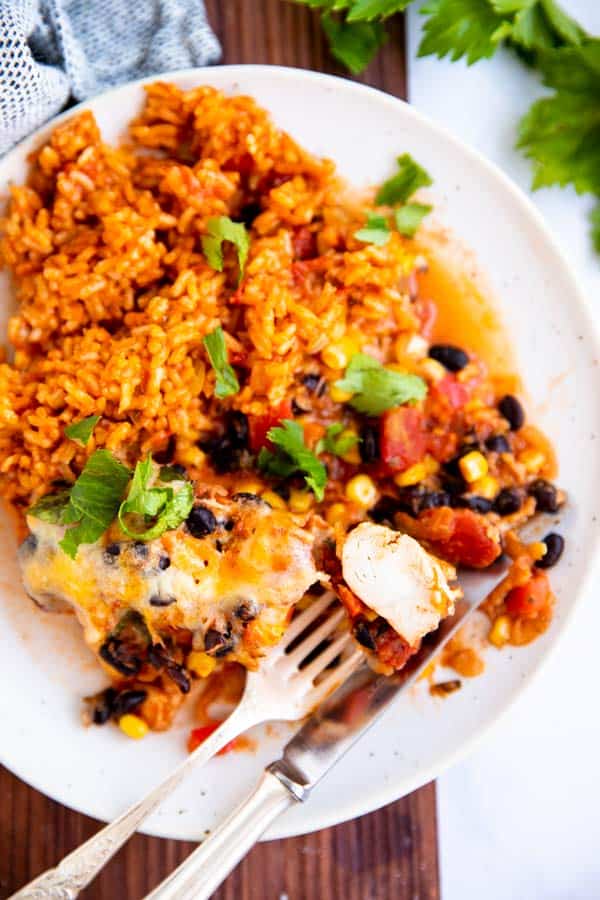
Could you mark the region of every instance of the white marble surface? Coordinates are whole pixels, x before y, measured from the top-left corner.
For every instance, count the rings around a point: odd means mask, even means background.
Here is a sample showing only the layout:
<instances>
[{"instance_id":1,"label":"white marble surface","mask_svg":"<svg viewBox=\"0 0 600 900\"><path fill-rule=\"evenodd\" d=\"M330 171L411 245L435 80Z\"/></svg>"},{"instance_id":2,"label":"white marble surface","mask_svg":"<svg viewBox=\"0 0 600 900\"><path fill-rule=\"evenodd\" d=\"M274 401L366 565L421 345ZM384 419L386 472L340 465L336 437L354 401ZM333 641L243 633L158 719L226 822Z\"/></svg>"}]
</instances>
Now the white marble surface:
<instances>
[{"instance_id":1,"label":"white marble surface","mask_svg":"<svg viewBox=\"0 0 600 900\"><path fill-rule=\"evenodd\" d=\"M600 717L595 665L600 627L600 588L584 599L565 638L539 679L531 686L474 755L438 780L442 900L599 900L600 888ZM593 202L568 190L552 189L530 194L530 165L514 148L516 121L543 90L538 80L506 52L469 68L462 63L416 58L421 17L413 9L409 17L409 96L412 104L492 159L527 192L564 248L600 321L600 258L593 255L588 237L587 214ZM596 0L562 0L562 5L595 34L600 36L600 2Z\"/></svg>"}]
</instances>

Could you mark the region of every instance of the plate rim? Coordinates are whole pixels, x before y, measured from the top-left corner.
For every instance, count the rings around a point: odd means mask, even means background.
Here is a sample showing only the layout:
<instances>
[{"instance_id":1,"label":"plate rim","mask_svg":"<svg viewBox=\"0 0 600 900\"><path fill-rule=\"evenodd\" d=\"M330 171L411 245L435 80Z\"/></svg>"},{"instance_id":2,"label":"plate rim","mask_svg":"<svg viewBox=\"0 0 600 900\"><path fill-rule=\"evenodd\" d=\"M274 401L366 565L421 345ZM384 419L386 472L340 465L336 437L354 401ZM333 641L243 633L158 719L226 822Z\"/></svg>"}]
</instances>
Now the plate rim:
<instances>
[{"instance_id":1,"label":"plate rim","mask_svg":"<svg viewBox=\"0 0 600 900\"><path fill-rule=\"evenodd\" d=\"M600 358L600 325L593 316L591 302L581 285L578 276L567 260L566 255L544 218L528 195L496 164L479 151L406 101L383 90L339 76L295 67L260 64L230 64L169 70L117 85L69 108L46 122L0 157L0 172L5 165L30 154L42 139L60 123L110 95L127 92L158 81L208 77L216 71L240 80L249 72L254 76L292 80L305 80L329 85L335 90L370 96L396 111L400 107L403 114L423 128L451 143L462 155L481 167L517 205L533 225L539 237L555 257L588 328L589 342ZM600 562L600 533L585 548L585 557L582 565L581 586L573 603L561 616L560 624L550 640L543 655L534 663L517 690L501 704L488 721L481 724L473 735L435 764L408 777L404 776L401 786L382 782L381 787L370 792L366 802L352 803L352 797L334 812L323 811L299 828L284 820L267 831L260 840L272 840L307 834L348 821L358 816L365 815L399 799L438 777L451 766L468 756L498 727L515 704L519 702L542 673L557 651L589 591ZM93 810L64 800L40 786L38 779L22 773L19 766L7 762L0 747L0 761L11 773L42 794L70 809L99 820ZM159 827L148 829L141 827L140 833L176 840L189 840Z\"/></svg>"}]
</instances>

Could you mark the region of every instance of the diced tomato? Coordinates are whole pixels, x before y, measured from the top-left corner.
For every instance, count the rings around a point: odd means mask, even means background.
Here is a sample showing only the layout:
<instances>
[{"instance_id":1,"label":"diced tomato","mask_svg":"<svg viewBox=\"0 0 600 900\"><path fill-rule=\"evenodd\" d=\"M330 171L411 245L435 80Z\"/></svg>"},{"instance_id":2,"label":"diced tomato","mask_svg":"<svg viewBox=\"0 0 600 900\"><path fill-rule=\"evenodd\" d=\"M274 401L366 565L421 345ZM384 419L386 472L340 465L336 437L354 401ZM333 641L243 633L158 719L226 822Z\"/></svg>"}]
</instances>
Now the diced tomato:
<instances>
[{"instance_id":1,"label":"diced tomato","mask_svg":"<svg viewBox=\"0 0 600 900\"><path fill-rule=\"evenodd\" d=\"M317 256L317 245L315 233L306 227L301 225L295 232L292 238L292 245L295 259L300 260L305 260L313 258Z\"/></svg>"},{"instance_id":2,"label":"diced tomato","mask_svg":"<svg viewBox=\"0 0 600 900\"><path fill-rule=\"evenodd\" d=\"M419 645L415 646L410 645L390 626L375 638L375 652L378 659L385 664L392 666L396 670L401 669L412 655L419 649Z\"/></svg>"},{"instance_id":3,"label":"diced tomato","mask_svg":"<svg viewBox=\"0 0 600 900\"><path fill-rule=\"evenodd\" d=\"M380 419L380 449L382 462L393 472L401 472L418 462L424 457L426 450L426 436L422 411L415 408L409 407L399 407L386 411Z\"/></svg>"},{"instance_id":4,"label":"diced tomato","mask_svg":"<svg viewBox=\"0 0 600 900\"><path fill-rule=\"evenodd\" d=\"M484 568L492 564L500 555L502 551L499 533L496 528L488 523L483 515L467 509L452 509L448 507L426 509L418 516L414 536L428 541L435 553L453 564L476 568Z\"/></svg>"},{"instance_id":5,"label":"diced tomato","mask_svg":"<svg viewBox=\"0 0 600 900\"><path fill-rule=\"evenodd\" d=\"M190 733L187 746L188 752L191 753L201 744L220 726L221 722L215 722L208 725L198 727L193 729ZM223 755L235 749L236 738L225 745L218 751L217 755Z\"/></svg>"},{"instance_id":6,"label":"diced tomato","mask_svg":"<svg viewBox=\"0 0 600 900\"><path fill-rule=\"evenodd\" d=\"M536 574L526 583L513 588L506 597L506 610L512 617L531 619L536 618L548 609L551 597L550 585L546 574L541 572Z\"/></svg>"},{"instance_id":7,"label":"diced tomato","mask_svg":"<svg viewBox=\"0 0 600 900\"><path fill-rule=\"evenodd\" d=\"M425 339L430 340L432 335L437 318L437 307L434 301L430 299L418 298L414 305L414 311L420 323L420 333Z\"/></svg>"},{"instance_id":8,"label":"diced tomato","mask_svg":"<svg viewBox=\"0 0 600 900\"><path fill-rule=\"evenodd\" d=\"M449 431L445 431L441 430L427 432L427 452L436 460L441 463L447 462L455 456L458 448L458 435Z\"/></svg>"},{"instance_id":9,"label":"diced tomato","mask_svg":"<svg viewBox=\"0 0 600 900\"><path fill-rule=\"evenodd\" d=\"M267 434L270 428L279 425L282 420L292 416L291 400L285 400L270 412L263 415L249 417L249 427L250 445L252 452L257 453L263 447L269 447L270 443L267 439Z\"/></svg>"},{"instance_id":10,"label":"diced tomato","mask_svg":"<svg viewBox=\"0 0 600 900\"><path fill-rule=\"evenodd\" d=\"M457 410L463 408L470 398L471 391L468 385L463 383L459 382L454 374L449 373L432 386L432 392L445 399L453 410Z\"/></svg>"}]
</instances>

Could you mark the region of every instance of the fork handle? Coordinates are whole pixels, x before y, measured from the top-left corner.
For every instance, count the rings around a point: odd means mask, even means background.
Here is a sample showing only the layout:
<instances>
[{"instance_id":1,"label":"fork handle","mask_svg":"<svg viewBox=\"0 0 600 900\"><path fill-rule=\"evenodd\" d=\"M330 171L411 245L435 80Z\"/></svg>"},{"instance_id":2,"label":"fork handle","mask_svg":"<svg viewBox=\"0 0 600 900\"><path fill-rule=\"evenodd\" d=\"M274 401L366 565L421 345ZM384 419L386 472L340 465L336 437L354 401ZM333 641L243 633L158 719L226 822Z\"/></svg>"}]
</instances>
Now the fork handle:
<instances>
[{"instance_id":1,"label":"fork handle","mask_svg":"<svg viewBox=\"0 0 600 900\"><path fill-rule=\"evenodd\" d=\"M56 867L45 872L14 894L8 900L75 900L81 890L87 886L110 859L135 832L141 824L175 789L191 769L203 765L230 741L257 723L256 716L248 715L247 711L238 706L224 722L157 787L67 856Z\"/></svg>"},{"instance_id":2,"label":"fork handle","mask_svg":"<svg viewBox=\"0 0 600 900\"><path fill-rule=\"evenodd\" d=\"M144 900L208 900L231 871L248 852L269 826L280 814L299 799L278 778L265 770L254 792L233 811L230 815L175 871L147 896Z\"/></svg>"}]
</instances>

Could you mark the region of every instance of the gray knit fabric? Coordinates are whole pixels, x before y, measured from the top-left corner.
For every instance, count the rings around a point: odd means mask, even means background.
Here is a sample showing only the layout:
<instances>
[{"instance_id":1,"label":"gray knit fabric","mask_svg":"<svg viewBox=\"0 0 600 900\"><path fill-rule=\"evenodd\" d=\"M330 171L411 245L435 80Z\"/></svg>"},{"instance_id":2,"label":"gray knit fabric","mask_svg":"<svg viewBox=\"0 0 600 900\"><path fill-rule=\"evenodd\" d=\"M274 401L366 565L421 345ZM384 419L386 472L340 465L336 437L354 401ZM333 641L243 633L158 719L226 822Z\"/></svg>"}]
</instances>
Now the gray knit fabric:
<instances>
[{"instance_id":1,"label":"gray knit fabric","mask_svg":"<svg viewBox=\"0 0 600 900\"><path fill-rule=\"evenodd\" d=\"M202 0L0 0L0 156L15 143L61 110L70 98L78 101L96 94L111 86L163 71L213 63L220 57L220 46L208 24Z\"/></svg>"}]
</instances>

